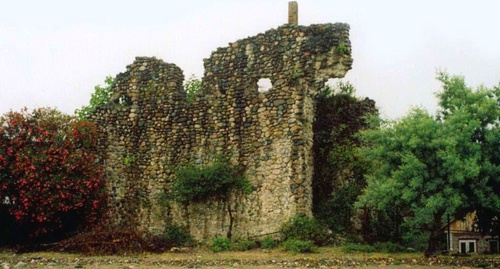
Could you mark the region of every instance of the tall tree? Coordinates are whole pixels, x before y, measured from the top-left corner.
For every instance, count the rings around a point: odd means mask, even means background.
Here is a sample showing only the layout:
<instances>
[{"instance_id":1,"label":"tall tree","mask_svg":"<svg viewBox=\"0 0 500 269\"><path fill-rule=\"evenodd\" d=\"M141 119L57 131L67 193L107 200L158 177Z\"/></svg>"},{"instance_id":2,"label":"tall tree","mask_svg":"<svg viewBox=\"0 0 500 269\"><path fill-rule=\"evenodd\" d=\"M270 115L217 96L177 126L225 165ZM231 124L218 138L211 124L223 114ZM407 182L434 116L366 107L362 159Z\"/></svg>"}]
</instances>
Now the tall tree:
<instances>
[{"instance_id":1,"label":"tall tree","mask_svg":"<svg viewBox=\"0 0 500 269\"><path fill-rule=\"evenodd\" d=\"M440 71L437 79L443 83L443 91L437 94L441 109L439 113L443 120L466 124L471 121L475 121L475 127L469 142L479 147L480 153L479 162L481 166L478 176L467 185L466 192L471 199L468 204L463 204L461 211L462 215L467 212L476 211L478 228L484 234L490 234L494 236L500 236L500 130L500 84L489 89L481 85L475 92L465 85L464 77L452 76ZM468 144L462 144L464 151L468 150Z\"/></svg>"},{"instance_id":2,"label":"tall tree","mask_svg":"<svg viewBox=\"0 0 500 269\"><path fill-rule=\"evenodd\" d=\"M372 206L382 210L392 210L395 205L400 209L407 223L416 229L425 229L429 231L429 241L426 253L431 254L436 251L444 214L449 213L459 218L467 211L484 208L492 212L498 212L500 208L498 188L499 184L497 150L492 151L491 146L498 145L498 125L499 121L498 88L488 89L481 86L476 92L465 85L463 77L450 76L442 72L437 75L443 86L443 91L437 94L441 108L436 116L431 115L422 109L414 109L407 116L395 121L379 121L380 128L366 131L362 134L363 139L369 146L361 150L366 158L373 160L366 187L363 194L358 201L358 206Z\"/></svg>"}]
</instances>

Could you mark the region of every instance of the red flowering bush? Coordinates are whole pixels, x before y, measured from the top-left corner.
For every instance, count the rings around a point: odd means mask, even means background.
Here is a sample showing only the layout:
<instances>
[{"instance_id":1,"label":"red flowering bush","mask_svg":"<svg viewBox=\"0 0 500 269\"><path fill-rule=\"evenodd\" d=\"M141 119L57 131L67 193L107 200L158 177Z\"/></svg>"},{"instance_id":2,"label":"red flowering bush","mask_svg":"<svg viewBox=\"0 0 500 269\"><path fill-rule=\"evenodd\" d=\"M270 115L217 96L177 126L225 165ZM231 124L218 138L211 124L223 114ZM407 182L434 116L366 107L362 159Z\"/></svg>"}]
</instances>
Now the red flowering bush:
<instances>
[{"instance_id":1,"label":"red flowering bush","mask_svg":"<svg viewBox=\"0 0 500 269\"><path fill-rule=\"evenodd\" d=\"M25 108L20 112L8 112L0 118L0 208L13 218L14 222L33 238L61 228L64 233L69 230L63 226L76 219L83 222L75 225L79 227L95 224L101 217L105 209L106 195L104 189L103 173L99 166L95 150L97 130L95 125L88 121L79 121L54 109L46 108L41 108L28 112Z\"/></svg>"}]
</instances>

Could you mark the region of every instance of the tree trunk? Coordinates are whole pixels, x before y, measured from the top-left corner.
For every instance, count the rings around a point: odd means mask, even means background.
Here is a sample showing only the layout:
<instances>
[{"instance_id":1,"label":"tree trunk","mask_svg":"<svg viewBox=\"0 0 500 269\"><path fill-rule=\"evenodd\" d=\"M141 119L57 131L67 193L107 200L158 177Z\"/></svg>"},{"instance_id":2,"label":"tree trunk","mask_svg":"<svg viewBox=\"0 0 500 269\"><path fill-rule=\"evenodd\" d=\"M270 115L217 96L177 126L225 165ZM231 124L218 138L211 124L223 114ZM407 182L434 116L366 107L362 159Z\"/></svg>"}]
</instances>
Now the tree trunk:
<instances>
[{"instance_id":1,"label":"tree trunk","mask_svg":"<svg viewBox=\"0 0 500 269\"><path fill-rule=\"evenodd\" d=\"M442 225L441 220L442 214L437 213L435 214L434 215L434 223L432 227L428 244L428 248L425 252L425 256L430 257L428 256L433 256L436 254L437 250L438 243L441 235L441 227Z\"/></svg>"},{"instance_id":2,"label":"tree trunk","mask_svg":"<svg viewBox=\"0 0 500 269\"><path fill-rule=\"evenodd\" d=\"M229 228L227 232L227 238L231 239L232 236L233 222L234 221L231 207L229 199L227 199L227 207L229 215L229 219L230 223L229 224Z\"/></svg>"}]
</instances>

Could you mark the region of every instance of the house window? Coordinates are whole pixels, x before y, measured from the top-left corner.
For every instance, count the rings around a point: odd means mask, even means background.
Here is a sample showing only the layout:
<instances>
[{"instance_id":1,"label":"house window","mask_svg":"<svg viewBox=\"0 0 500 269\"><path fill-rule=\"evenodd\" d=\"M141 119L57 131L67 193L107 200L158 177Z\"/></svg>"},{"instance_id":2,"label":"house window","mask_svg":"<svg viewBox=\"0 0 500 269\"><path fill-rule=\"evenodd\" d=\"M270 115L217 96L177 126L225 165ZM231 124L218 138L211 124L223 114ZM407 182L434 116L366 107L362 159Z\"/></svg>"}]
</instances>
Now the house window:
<instances>
[{"instance_id":1,"label":"house window","mask_svg":"<svg viewBox=\"0 0 500 269\"><path fill-rule=\"evenodd\" d=\"M476 248L476 241L474 240L460 240L459 243L460 248L459 252L463 254L472 253L476 253L477 249Z\"/></svg>"},{"instance_id":2,"label":"house window","mask_svg":"<svg viewBox=\"0 0 500 269\"><path fill-rule=\"evenodd\" d=\"M498 254L499 252L499 241L495 240L491 240L490 242L489 240L490 249L490 253L494 254Z\"/></svg>"}]
</instances>

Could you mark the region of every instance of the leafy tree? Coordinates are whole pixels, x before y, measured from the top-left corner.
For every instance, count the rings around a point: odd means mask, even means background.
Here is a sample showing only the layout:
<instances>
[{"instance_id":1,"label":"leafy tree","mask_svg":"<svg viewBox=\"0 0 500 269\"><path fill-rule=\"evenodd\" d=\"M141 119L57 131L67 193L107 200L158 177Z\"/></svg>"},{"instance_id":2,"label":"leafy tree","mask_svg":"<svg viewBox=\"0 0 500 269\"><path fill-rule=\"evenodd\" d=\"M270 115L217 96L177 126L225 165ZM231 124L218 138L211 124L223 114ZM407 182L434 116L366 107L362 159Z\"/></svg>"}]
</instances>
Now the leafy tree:
<instances>
[{"instance_id":1,"label":"leafy tree","mask_svg":"<svg viewBox=\"0 0 500 269\"><path fill-rule=\"evenodd\" d=\"M105 80L105 86L97 85L95 87L95 92L91 95L90 104L86 106L84 106L80 109L76 109L75 112L76 117L80 120L88 119L92 112L100 105L105 104L109 101L113 91L112 90L115 80L112 76L107 76Z\"/></svg>"},{"instance_id":2,"label":"leafy tree","mask_svg":"<svg viewBox=\"0 0 500 269\"><path fill-rule=\"evenodd\" d=\"M353 205L365 184L364 175L364 165L356 154L355 148L359 146L360 142L356 135L360 130L367 127L366 116L376 113L375 102L369 99L360 99L354 96L355 91L353 86L348 83L340 83L334 88L328 86L323 89L317 97L316 104L316 119L313 126L314 134L314 142L313 146L314 158L313 199L313 210L316 217L327 223L330 229L337 232L352 232L352 218L356 213Z\"/></svg>"},{"instance_id":3,"label":"leafy tree","mask_svg":"<svg viewBox=\"0 0 500 269\"><path fill-rule=\"evenodd\" d=\"M367 145L362 151L366 158L373 160L366 187L358 202L358 206L372 206L382 210L393 210L395 205L400 209L406 224L415 229L426 229L430 234L426 254L436 253L444 215L448 213L456 217L461 217L468 211L478 209L486 209L492 212L499 212L500 206L497 150L490 148L499 143L497 134L499 121L498 88L490 89L480 87L476 92L465 85L463 77L450 76L442 72L437 75L443 86L443 91L437 94L441 109L435 117L422 109L413 109L407 116L395 121L378 121L380 128L364 131L363 139Z\"/></svg>"},{"instance_id":4,"label":"leafy tree","mask_svg":"<svg viewBox=\"0 0 500 269\"><path fill-rule=\"evenodd\" d=\"M93 224L97 222L104 210L106 196L103 191L103 174L98 166L95 151L96 128L93 123L86 121L78 121L53 109L47 108L41 108L28 112L25 108L20 112L8 112L0 118L0 207L4 213L1 226L8 220L16 224L16 228L29 235L33 238L58 229L63 229L58 233L69 232L84 224Z\"/></svg>"},{"instance_id":5,"label":"leafy tree","mask_svg":"<svg viewBox=\"0 0 500 269\"><path fill-rule=\"evenodd\" d=\"M500 235L500 150L500 102L500 83L491 89L486 88L483 86L479 87L477 91L473 91L465 85L463 77L451 76L443 72L439 72L438 78L443 84L444 91L437 94L441 101L439 103L442 109L440 112L444 120L464 121L471 120L475 121L476 127L471 137L471 142L478 146L480 150L479 162L482 167L476 179L467 186L466 193L471 197L471 201L463 206L462 210L462 214L475 210L477 214L478 229L483 233L496 236Z\"/></svg>"}]
</instances>

